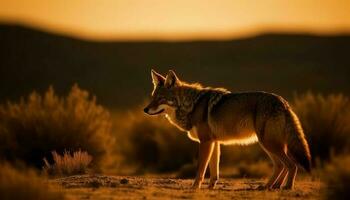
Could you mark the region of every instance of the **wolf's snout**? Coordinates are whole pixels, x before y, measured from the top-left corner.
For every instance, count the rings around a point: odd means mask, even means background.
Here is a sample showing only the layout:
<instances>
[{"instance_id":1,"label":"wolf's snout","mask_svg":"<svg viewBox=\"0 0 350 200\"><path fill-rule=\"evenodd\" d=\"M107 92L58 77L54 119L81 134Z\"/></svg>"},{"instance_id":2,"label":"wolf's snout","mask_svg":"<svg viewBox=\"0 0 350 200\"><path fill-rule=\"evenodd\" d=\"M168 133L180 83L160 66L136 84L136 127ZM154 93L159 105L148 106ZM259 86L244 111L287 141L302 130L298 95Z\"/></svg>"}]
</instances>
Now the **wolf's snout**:
<instances>
[{"instance_id":1,"label":"wolf's snout","mask_svg":"<svg viewBox=\"0 0 350 200\"><path fill-rule=\"evenodd\" d=\"M144 112L148 114L149 108L147 106L145 109L144 107Z\"/></svg>"}]
</instances>

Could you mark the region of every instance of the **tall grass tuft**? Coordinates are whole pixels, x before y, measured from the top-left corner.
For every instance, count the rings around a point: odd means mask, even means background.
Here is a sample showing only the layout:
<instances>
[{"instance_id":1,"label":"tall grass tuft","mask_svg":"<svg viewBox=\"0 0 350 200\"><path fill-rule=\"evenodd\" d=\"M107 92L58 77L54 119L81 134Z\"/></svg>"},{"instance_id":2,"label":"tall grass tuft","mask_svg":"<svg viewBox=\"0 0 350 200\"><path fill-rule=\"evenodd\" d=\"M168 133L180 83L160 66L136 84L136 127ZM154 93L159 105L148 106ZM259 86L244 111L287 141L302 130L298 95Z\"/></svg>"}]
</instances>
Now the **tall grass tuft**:
<instances>
[{"instance_id":1,"label":"tall grass tuft","mask_svg":"<svg viewBox=\"0 0 350 200\"><path fill-rule=\"evenodd\" d=\"M12 162L18 160L20 160L29 165L39 168L43 166L43 158L52 163L51 151L54 150L61 154L66 150L74 152L79 150L86 151L93 156L94 166L99 166L104 156L108 154L110 148L113 143L113 137L111 137L111 121L109 113L106 109L96 103L96 98L91 96L87 91L80 89L76 84L66 97L60 97L55 94L54 90L51 86L46 93L42 95L35 92L31 93L27 98L23 98L18 102L9 102L5 105L0 105L0 145L0 159Z\"/></svg>"},{"instance_id":2,"label":"tall grass tuft","mask_svg":"<svg viewBox=\"0 0 350 200\"><path fill-rule=\"evenodd\" d=\"M34 172L30 171L24 172L20 172L8 165L2 164L0 167L0 200L11 200L16 199L20 200L24 199L29 200L59 200L66 199L63 193L54 188L49 186L48 182L38 177Z\"/></svg>"},{"instance_id":3,"label":"tall grass tuft","mask_svg":"<svg viewBox=\"0 0 350 200\"><path fill-rule=\"evenodd\" d=\"M79 150L80 151L73 152L72 155L69 151L65 151L62 156L55 151L52 152L53 162L55 163L51 164L49 163L45 157L44 159L44 164L45 162L44 171L45 173L51 175L60 175L58 176L67 175L83 174L87 173L90 164L92 160L92 156L90 156L87 152Z\"/></svg>"},{"instance_id":4,"label":"tall grass tuft","mask_svg":"<svg viewBox=\"0 0 350 200\"><path fill-rule=\"evenodd\" d=\"M311 153L314 158L318 158L321 160L328 160L332 153L338 154L349 150L350 140L350 102L349 98L341 94L324 96L320 94L315 94L308 92L307 94L301 95L295 97L293 107L300 119L310 145Z\"/></svg>"}]
</instances>

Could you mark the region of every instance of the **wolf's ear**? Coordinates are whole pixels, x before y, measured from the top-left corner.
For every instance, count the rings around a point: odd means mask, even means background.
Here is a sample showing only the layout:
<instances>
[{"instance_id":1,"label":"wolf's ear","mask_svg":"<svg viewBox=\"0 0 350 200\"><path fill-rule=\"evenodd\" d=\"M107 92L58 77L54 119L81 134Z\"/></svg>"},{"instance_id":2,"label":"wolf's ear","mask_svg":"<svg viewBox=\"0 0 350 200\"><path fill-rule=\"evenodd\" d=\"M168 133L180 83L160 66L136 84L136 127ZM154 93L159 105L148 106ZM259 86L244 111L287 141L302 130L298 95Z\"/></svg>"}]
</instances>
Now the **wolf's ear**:
<instances>
[{"instance_id":1,"label":"wolf's ear","mask_svg":"<svg viewBox=\"0 0 350 200\"><path fill-rule=\"evenodd\" d=\"M180 81L177 77L174 71L173 70L169 70L169 71L166 77L165 82L165 86L169 88L174 86L180 83Z\"/></svg>"},{"instance_id":2,"label":"wolf's ear","mask_svg":"<svg viewBox=\"0 0 350 200\"><path fill-rule=\"evenodd\" d=\"M159 85L163 85L165 81L165 79L162 75L158 73L154 70L152 69L151 71L152 81L154 85L155 86Z\"/></svg>"}]
</instances>

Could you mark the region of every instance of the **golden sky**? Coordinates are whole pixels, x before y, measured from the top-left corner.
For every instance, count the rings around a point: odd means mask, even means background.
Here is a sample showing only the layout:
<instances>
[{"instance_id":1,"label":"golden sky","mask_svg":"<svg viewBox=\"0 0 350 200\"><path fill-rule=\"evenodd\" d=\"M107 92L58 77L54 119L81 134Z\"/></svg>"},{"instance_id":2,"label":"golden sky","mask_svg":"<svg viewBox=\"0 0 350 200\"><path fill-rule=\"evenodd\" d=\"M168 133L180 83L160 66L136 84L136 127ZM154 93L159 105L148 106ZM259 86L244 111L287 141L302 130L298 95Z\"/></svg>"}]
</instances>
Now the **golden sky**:
<instances>
[{"instance_id":1,"label":"golden sky","mask_svg":"<svg viewBox=\"0 0 350 200\"><path fill-rule=\"evenodd\" d=\"M330 34L350 32L350 0L0 0L0 21L13 22L38 27L42 29L88 39L106 40L111 39L125 39L132 40L153 39L176 40L201 39L225 39L246 36L263 32L274 31L308 32L316 34Z\"/></svg>"}]
</instances>

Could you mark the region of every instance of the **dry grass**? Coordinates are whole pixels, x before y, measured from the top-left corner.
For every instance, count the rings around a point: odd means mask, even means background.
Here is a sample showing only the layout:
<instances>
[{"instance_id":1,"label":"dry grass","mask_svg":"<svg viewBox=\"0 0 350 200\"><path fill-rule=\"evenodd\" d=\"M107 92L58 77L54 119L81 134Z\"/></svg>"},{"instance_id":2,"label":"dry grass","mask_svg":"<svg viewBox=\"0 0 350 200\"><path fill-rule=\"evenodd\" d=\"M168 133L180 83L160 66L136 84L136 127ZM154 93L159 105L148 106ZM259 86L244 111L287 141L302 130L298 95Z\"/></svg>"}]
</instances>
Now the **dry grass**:
<instances>
[{"instance_id":1,"label":"dry grass","mask_svg":"<svg viewBox=\"0 0 350 200\"><path fill-rule=\"evenodd\" d=\"M3 200L37 200L59 200L66 199L63 193L53 186L49 186L48 182L40 178L32 171L20 172L12 168L11 166L2 164L0 167L0 199Z\"/></svg>"},{"instance_id":2,"label":"dry grass","mask_svg":"<svg viewBox=\"0 0 350 200\"><path fill-rule=\"evenodd\" d=\"M113 137L111 137L111 119L108 111L96 103L96 98L90 96L88 92L80 89L78 86L73 86L67 97L61 97L57 96L51 87L43 96L34 92L26 99L22 99L17 103L10 102L5 105L0 105L0 143L0 159L13 162L20 160L32 166L40 168L44 165L42 158L47 157L48 161L52 161L51 154L52 149L62 154L65 150L74 151L81 150L86 151L94 157L94 166L98 167L111 148L113 141Z\"/></svg>"},{"instance_id":3,"label":"dry grass","mask_svg":"<svg viewBox=\"0 0 350 200\"><path fill-rule=\"evenodd\" d=\"M340 154L350 148L350 102L349 98L341 94L335 95L329 95L325 96L320 94L314 94L309 92L303 95L296 96L294 102L293 107L300 119L310 145L311 153L314 158L318 158L322 161L330 158L331 153Z\"/></svg>"},{"instance_id":4,"label":"dry grass","mask_svg":"<svg viewBox=\"0 0 350 200\"><path fill-rule=\"evenodd\" d=\"M326 166L324 170L323 171L323 177L326 183L325 192L325 198L328 199L350 199L350 167L349 169L350 163L350 155L343 155L345 156L340 156L332 158L332 162Z\"/></svg>"},{"instance_id":5,"label":"dry grass","mask_svg":"<svg viewBox=\"0 0 350 200\"><path fill-rule=\"evenodd\" d=\"M237 177L241 177L258 178L269 177L267 176L271 175L272 169L273 169L271 165L267 164L269 163L265 161L257 161L259 162L251 163L240 162L237 167Z\"/></svg>"},{"instance_id":6,"label":"dry grass","mask_svg":"<svg viewBox=\"0 0 350 200\"><path fill-rule=\"evenodd\" d=\"M293 199L297 200L314 199L320 199L320 188L322 184L318 181L312 181L308 179L298 179L294 191L277 190L271 191L263 191L255 190L259 185L263 184L263 180L251 179L243 179L221 178L215 190L211 190L207 189L208 185L208 180L203 184L203 188L199 190L194 190L190 189L193 179L175 179L156 176L151 177L135 176L130 177L120 176L88 175L82 176L75 176L62 178L52 181L60 184L64 187L67 194L78 199L123 199L127 200L140 199L157 199L161 200L174 199L192 199L196 200L211 199L272 199Z\"/></svg>"},{"instance_id":7,"label":"dry grass","mask_svg":"<svg viewBox=\"0 0 350 200\"><path fill-rule=\"evenodd\" d=\"M163 172L176 171L183 165L187 163L192 163L197 151L197 144L188 139L185 133L179 131L174 127L168 123L168 121L161 116L157 117L151 117L144 114L141 108L125 114L123 114L115 119L118 128L116 137L118 137L117 154L121 155L122 161L125 165L129 165L136 166L135 173L156 172Z\"/></svg>"},{"instance_id":8,"label":"dry grass","mask_svg":"<svg viewBox=\"0 0 350 200\"><path fill-rule=\"evenodd\" d=\"M59 175L57 176L68 175L83 174L87 173L87 172L89 168L88 168L92 160L92 156L90 156L87 152L79 150L80 151L76 151L71 154L69 151L65 151L62 156L60 155L55 151L52 152L53 160L54 164L49 164L49 163L45 157L44 159L45 165L43 169L46 174L53 175Z\"/></svg>"}]
</instances>

